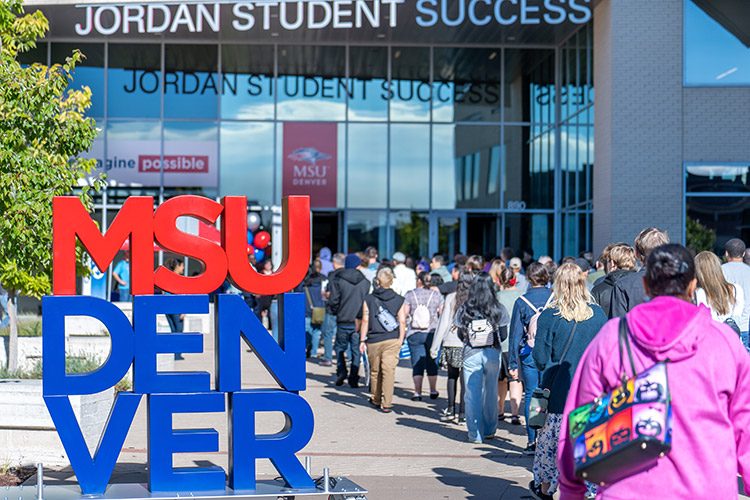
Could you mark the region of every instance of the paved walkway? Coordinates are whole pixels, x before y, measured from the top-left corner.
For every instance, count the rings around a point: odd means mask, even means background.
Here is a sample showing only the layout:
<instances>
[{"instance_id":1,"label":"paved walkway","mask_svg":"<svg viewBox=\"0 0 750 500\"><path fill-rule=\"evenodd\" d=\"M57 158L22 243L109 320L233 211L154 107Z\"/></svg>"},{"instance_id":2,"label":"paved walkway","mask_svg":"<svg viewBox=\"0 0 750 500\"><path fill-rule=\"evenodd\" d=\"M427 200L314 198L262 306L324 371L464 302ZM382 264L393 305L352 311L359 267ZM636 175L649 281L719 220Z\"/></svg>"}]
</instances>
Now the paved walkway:
<instances>
[{"instance_id":1,"label":"paved walkway","mask_svg":"<svg viewBox=\"0 0 750 500\"><path fill-rule=\"evenodd\" d=\"M393 414L383 414L370 407L365 389L337 388L333 385L334 368L320 366L316 360L307 363L308 389L303 394L315 412L315 433L311 442L299 457L311 456L314 475L322 475L323 466L329 467L332 475L346 476L368 489L368 499L464 499L506 499L529 498L525 488L530 478L531 459L520 452L525 444L525 434L522 427L502 424L495 439L481 445L467 444L464 426L439 422L438 413L445 404L444 396L435 401L411 402L411 374L408 361L402 361L397 370L397 383ZM145 465L147 458L146 404L144 400L133 423L112 482L146 482ZM220 452L212 454L181 454L175 456L175 466L189 466L215 464L227 468L227 433L226 414L193 414L174 416L174 427L215 427L220 433ZM275 383L251 352L243 352L243 388L276 387ZM213 372L213 346L211 336L206 336L206 353L186 356L186 360L178 362L176 369L180 371L203 370ZM284 426L281 414L260 414L257 425L259 432L278 432ZM258 463L258 474L273 478L277 475L268 461ZM440 375L439 389L445 393L445 375ZM56 478L70 477L69 471L58 471Z\"/></svg>"}]
</instances>

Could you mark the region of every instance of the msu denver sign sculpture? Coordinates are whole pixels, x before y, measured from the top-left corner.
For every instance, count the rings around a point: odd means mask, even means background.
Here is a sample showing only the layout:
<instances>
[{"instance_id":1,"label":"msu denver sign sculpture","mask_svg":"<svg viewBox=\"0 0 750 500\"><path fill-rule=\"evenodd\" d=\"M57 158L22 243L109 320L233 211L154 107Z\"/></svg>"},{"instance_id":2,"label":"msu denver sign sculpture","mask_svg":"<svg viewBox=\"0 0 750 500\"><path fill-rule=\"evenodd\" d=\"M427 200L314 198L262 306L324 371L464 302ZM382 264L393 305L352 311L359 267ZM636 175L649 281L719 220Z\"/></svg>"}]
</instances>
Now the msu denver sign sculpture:
<instances>
[{"instance_id":1,"label":"msu denver sign sculpture","mask_svg":"<svg viewBox=\"0 0 750 500\"><path fill-rule=\"evenodd\" d=\"M306 276L310 253L310 206L308 197L289 197L284 204L284 263L274 275L261 275L254 270L247 258L246 198L226 196L221 203L197 196L181 196L166 201L155 211L152 197L132 197L127 200L106 233L102 235L77 197L56 197L53 202L53 296L43 297L43 392L46 403L84 495L103 495L138 407L145 395L148 407L148 456L149 488L152 492L225 491L227 474L232 490L255 490L255 461L262 458L269 458L291 489L314 489L314 482L294 455L310 441L313 433L313 414L309 404L297 393L306 389L305 366L304 296L288 293ZM158 372L155 359L159 353L199 353L203 351L201 333L156 334L157 314L209 313L208 293L215 290L228 278L240 289L259 295L281 295L279 342L275 342L239 295L218 295L215 318L216 352L215 383L212 388L208 372ZM91 297L76 296L76 242L80 241L100 269L107 269L126 239L130 241L132 273L133 323L112 303ZM108 328L111 338L111 354L100 369L89 374L67 375L65 367L65 317L78 315L96 318ZM118 393L95 454L91 457L67 396L98 393L116 385L133 365L134 390ZM228 411L230 471L217 467L173 468L173 453L218 452L218 432L214 429L172 429L173 414ZM241 384L240 354L242 338L248 343L283 389L279 390L242 390ZM193 277L178 275L165 268L152 269L154 241L165 250L203 261L205 272ZM222 245L176 230L176 220L182 216L192 216L212 225L222 216ZM286 427L279 435L256 435L254 418L257 412L284 412ZM154 295L155 286L170 294Z\"/></svg>"}]
</instances>

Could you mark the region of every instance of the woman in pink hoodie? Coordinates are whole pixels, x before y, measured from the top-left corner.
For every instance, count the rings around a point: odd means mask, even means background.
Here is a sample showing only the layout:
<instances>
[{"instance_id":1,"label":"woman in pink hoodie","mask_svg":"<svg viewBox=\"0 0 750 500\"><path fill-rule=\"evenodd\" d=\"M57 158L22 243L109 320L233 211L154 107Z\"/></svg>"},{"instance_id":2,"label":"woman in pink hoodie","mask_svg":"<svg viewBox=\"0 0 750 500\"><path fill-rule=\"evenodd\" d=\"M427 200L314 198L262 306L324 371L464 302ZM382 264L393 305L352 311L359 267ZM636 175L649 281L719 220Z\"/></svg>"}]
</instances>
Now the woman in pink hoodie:
<instances>
[{"instance_id":1,"label":"woman in pink hoodie","mask_svg":"<svg viewBox=\"0 0 750 500\"><path fill-rule=\"evenodd\" d=\"M673 415L671 450L651 468L599 489L598 498L608 499L660 498L665 499L736 499L738 495L737 473L746 480L750 471L750 359L737 336L728 326L715 322L707 308L694 306L691 301L696 285L694 260L688 250L679 245L665 245L654 250L648 257L644 285L652 300L634 308L627 316L636 371L641 372L659 361L669 360L667 368ZM558 454L561 499L583 498L586 491L584 482L574 475L573 445L568 437L568 414L573 410L618 387L624 369L630 376L630 369L622 366L617 355L619 319L612 319L597 335L579 363L566 404Z\"/></svg>"}]
</instances>

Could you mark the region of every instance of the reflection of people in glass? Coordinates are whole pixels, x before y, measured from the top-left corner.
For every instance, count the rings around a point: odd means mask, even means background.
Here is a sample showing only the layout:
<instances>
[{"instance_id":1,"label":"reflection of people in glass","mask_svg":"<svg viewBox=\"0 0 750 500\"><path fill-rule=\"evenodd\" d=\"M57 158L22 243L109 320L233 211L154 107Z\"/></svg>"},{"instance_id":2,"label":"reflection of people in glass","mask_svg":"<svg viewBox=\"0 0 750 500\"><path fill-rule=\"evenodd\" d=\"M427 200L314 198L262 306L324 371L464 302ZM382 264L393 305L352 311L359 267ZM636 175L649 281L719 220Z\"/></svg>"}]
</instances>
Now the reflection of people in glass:
<instances>
[{"instance_id":1,"label":"reflection of people in glass","mask_svg":"<svg viewBox=\"0 0 750 500\"><path fill-rule=\"evenodd\" d=\"M170 328L171 333L180 333L183 331L184 323L184 314L165 314ZM179 275L184 275L185 266L184 262L180 260L172 258L167 261L166 264L167 269ZM184 359L181 353L175 353L175 360L180 360Z\"/></svg>"},{"instance_id":2,"label":"reflection of people in glass","mask_svg":"<svg viewBox=\"0 0 750 500\"><path fill-rule=\"evenodd\" d=\"M125 253L124 259L117 264L113 270L113 278L116 282L118 286L120 301L125 302L130 300L130 266L129 262L130 258L130 254L128 250Z\"/></svg>"}]
</instances>

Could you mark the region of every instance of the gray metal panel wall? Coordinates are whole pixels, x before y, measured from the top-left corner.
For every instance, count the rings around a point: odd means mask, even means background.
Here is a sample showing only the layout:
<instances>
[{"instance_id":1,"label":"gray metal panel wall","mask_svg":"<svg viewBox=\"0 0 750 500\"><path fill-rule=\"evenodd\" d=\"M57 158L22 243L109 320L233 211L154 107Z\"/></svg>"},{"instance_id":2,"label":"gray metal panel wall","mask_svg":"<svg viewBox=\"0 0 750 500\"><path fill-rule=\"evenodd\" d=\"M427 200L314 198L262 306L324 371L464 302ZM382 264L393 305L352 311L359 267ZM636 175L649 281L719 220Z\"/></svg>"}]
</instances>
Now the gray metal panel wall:
<instances>
[{"instance_id":1,"label":"gray metal panel wall","mask_svg":"<svg viewBox=\"0 0 750 500\"><path fill-rule=\"evenodd\" d=\"M730 162L745 163L750 162L750 88L685 88L684 93L684 159L688 162Z\"/></svg>"},{"instance_id":2,"label":"gray metal panel wall","mask_svg":"<svg viewBox=\"0 0 750 500\"><path fill-rule=\"evenodd\" d=\"M683 69L682 56L682 0L605 0L596 7L594 13L594 44L596 98L595 131L596 151L594 195L594 251L599 252L609 241L631 241L642 228L653 225L666 229L674 240L679 241L682 233L682 147L683 133L682 98Z\"/></svg>"}]
</instances>

